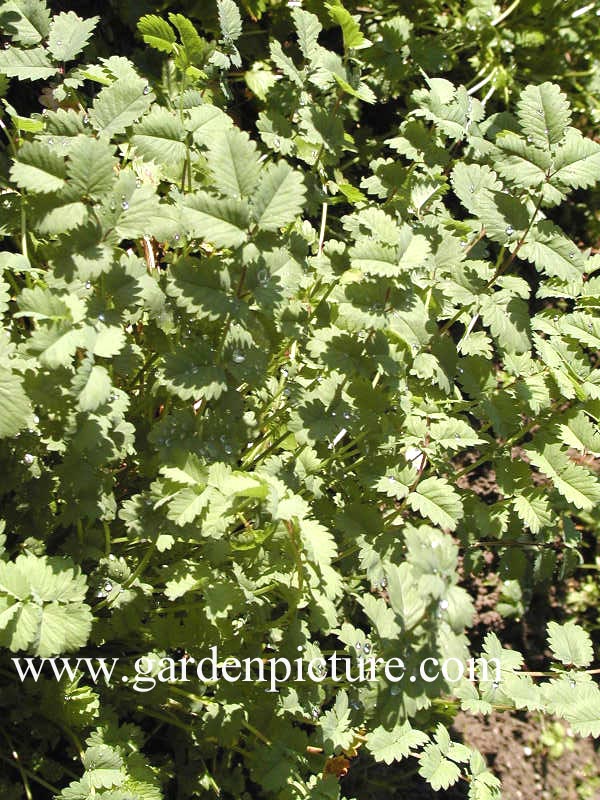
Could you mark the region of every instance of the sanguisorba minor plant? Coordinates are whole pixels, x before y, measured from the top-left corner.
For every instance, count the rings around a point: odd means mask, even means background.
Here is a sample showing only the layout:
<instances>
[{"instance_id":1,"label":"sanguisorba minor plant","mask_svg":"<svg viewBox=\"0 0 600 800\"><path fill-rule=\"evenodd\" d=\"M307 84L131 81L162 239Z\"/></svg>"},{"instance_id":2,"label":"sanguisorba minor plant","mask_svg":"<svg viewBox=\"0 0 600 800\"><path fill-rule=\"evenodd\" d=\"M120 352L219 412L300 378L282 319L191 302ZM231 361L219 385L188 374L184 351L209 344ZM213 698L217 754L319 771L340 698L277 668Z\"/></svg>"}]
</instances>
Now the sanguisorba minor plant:
<instances>
[{"instance_id":1,"label":"sanguisorba minor plant","mask_svg":"<svg viewBox=\"0 0 600 800\"><path fill-rule=\"evenodd\" d=\"M506 593L524 608L536 583L561 580L578 562L578 513L598 507L600 482L572 453L599 454L600 373L595 360L600 341L598 260L551 220L573 191L591 188L600 176L600 145L571 126L570 106L557 84L527 85L508 111L490 116L473 92L426 74L385 142L361 141L352 121L377 100L361 73L361 53L373 46L340 2L325 9L343 34L343 53L322 47L320 18L297 7L291 10L298 43L285 48L275 38L252 78L264 104L252 136L239 127L230 109L229 71L240 69L241 15L232 0L216 0L222 36L208 42L183 15L142 17L139 34L162 58L161 76L146 76L119 54L89 64L79 57L98 22L66 11L52 16L42 0L10 1L1 6L7 47L0 51L0 70L4 75L0 282L0 493L1 797L125 800L219 796L284 799L370 796L368 777L349 793L349 782L362 763L410 761L435 790L465 780L471 800L494 800L502 789L478 752L450 738L450 717L460 708L476 714L527 709L561 717L581 736L600 735L600 691L592 675L593 646L587 633L567 618L547 626L552 659L545 674L527 672L522 654L488 633L482 655L502 660L501 681L373 683L289 682L273 694L257 683L161 684L142 696L121 681L129 662L142 656L204 656L213 645L230 657L316 657L334 651L404 657L409 675L425 657L468 659L474 606L457 569L486 577L485 547L498 554ZM12 657L70 655L124 658L109 687L84 677L17 681ZM495 470L499 494L484 503L467 480L480 466ZM15 107L30 80L44 104L30 115Z\"/></svg>"}]
</instances>

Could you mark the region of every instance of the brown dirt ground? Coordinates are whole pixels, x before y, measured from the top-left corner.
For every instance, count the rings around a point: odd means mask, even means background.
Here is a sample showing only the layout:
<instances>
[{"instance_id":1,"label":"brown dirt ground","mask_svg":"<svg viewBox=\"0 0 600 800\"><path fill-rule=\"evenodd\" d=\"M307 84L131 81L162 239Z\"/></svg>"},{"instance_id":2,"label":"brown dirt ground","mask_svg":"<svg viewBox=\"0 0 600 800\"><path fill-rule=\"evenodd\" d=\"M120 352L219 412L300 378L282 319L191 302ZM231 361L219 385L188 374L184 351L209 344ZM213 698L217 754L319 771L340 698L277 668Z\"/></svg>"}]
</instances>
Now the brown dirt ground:
<instances>
[{"instance_id":1,"label":"brown dirt ground","mask_svg":"<svg viewBox=\"0 0 600 800\"><path fill-rule=\"evenodd\" d=\"M573 739L565 725L566 740L572 743L573 749L564 751L560 757L552 758L540 743L542 723L530 714L521 718L506 714L493 714L487 719L476 718L462 713L455 719L454 728L465 743L480 750L495 774L502 781L503 797L507 800L600 800L600 756L591 739Z\"/></svg>"}]
</instances>

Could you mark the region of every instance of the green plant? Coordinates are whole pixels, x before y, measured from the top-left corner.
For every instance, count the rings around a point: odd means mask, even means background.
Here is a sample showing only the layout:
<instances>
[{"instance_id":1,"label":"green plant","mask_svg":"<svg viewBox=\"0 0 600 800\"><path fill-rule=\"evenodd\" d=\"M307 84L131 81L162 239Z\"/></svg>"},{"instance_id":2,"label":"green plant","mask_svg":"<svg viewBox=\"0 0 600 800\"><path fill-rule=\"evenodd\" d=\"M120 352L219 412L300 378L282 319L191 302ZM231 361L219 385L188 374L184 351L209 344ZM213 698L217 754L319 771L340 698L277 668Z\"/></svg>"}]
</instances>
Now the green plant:
<instances>
[{"instance_id":1,"label":"green plant","mask_svg":"<svg viewBox=\"0 0 600 800\"><path fill-rule=\"evenodd\" d=\"M522 655L488 633L482 654L502 661L502 681L426 682L415 667L424 658L468 658L473 603L457 572L460 552L467 572L486 574L483 550L497 551L506 597L523 611L534 584L563 579L579 562L577 516L600 501L600 484L591 470L574 462L568 448L599 456L598 257L579 247L555 221L574 191L588 191L600 177L600 145L571 125L570 103L556 84L527 85L506 111L488 115L483 101L446 79L422 76L384 142L356 122L379 101L369 76L373 34L337 2L328 10L344 41L339 49L322 45L320 19L301 8L290 11L299 46L285 49L279 41L244 76L263 104L252 137L234 121L231 69L239 70L242 18L233 0L217 0L218 36L202 37L183 14L142 17L139 35L162 59L154 78L117 54L88 63L80 55L96 24L32 1L3 4L9 47L0 51L0 71L17 82L42 81L45 110L18 110L18 91L6 96L2 126L7 146L0 211L5 250L1 256L0 458L3 532L0 538L0 632L6 778L5 795L76 798L240 797L333 798L347 795L338 779L357 757L387 763L417 756L419 774L436 790L465 779L471 799L499 798L500 786L479 753L449 738L448 716L459 708L486 714L494 708L539 710L563 718L578 735L600 735L600 690L593 679L591 638L572 620L547 626L553 661L548 673L528 673ZM18 684L12 654L202 658L212 646L231 657L318 657L335 649L404 657L415 680L399 687L381 678L372 686L324 680L281 685L276 694L253 682L188 685L166 680L142 697L118 678L108 687L78 679ZM482 466L495 470L497 494L485 503L468 482Z\"/></svg>"},{"instance_id":2,"label":"green plant","mask_svg":"<svg viewBox=\"0 0 600 800\"><path fill-rule=\"evenodd\" d=\"M559 759L566 752L572 752L574 749L574 743L571 732L560 722L552 722L545 726L539 741L539 747L541 752L550 759Z\"/></svg>"}]
</instances>

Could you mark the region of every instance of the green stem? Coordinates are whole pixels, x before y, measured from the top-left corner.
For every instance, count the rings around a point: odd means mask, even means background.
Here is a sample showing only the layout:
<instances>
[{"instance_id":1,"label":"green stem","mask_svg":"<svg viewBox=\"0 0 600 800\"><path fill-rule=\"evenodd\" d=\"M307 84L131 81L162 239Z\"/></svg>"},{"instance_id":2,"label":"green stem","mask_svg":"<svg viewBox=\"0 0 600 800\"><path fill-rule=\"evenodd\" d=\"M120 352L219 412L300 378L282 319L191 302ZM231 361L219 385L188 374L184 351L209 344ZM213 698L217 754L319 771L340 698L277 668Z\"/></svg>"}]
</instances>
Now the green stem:
<instances>
[{"instance_id":1,"label":"green stem","mask_svg":"<svg viewBox=\"0 0 600 800\"><path fill-rule=\"evenodd\" d=\"M491 26L495 27L501 24L505 20L506 20L511 13L519 6L521 0L514 0L514 2L509 6L497 17L492 21Z\"/></svg>"},{"instance_id":2,"label":"green stem","mask_svg":"<svg viewBox=\"0 0 600 800\"><path fill-rule=\"evenodd\" d=\"M18 769L23 780L27 798L31 800L32 796L29 784L24 782L30 779L49 791L56 796L60 794L60 790L39 776L35 773L3 755L0 752L0 760Z\"/></svg>"},{"instance_id":3,"label":"green stem","mask_svg":"<svg viewBox=\"0 0 600 800\"><path fill-rule=\"evenodd\" d=\"M11 764L19 771L24 788L27 800L33 800L33 797L27 774L27 771L21 763L19 755L10 737L4 730L0 728L0 732L6 741L13 758L13 760L5 759L7 762Z\"/></svg>"}]
</instances>

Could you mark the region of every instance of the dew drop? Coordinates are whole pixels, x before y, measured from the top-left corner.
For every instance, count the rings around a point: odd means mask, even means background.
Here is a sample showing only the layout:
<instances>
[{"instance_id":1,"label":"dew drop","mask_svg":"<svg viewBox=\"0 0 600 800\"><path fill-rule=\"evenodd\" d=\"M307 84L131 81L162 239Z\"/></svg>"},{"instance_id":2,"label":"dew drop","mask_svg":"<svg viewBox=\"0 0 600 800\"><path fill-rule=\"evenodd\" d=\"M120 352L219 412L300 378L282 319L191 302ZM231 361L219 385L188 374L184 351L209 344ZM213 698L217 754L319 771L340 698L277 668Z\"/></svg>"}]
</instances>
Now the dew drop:
<instances>
[{"instance_id":1,"label":"dew drop","mask_svg":"<svg viewBox=\"0 0 600 800\"><path fill-rule=\"evenodd\" d=\"M381 578L379 582L379 585L381 589L385 589L387 586L387 580L385 576Z\"/></svg>"},{"instance_id":2,"label":"dew drop","mask_svg":"<svg viewBox=\"0 0 600 800\"><path fill-rule=\"evenodd\" d=\"M317 707L313 707L311 713L313 719L318 719L320 715L320 711Z\"/></svg>"},{"instance_id":3,"label":"dew drop","mask_svg":"<svg viewBox=\"0 0 600 800\"><path fill-rule=\"evenodd\" d=\"M569 257L570 259L574 259L576 254L574 253L576 252L573 251L569 252Z\"/></svg>"},{"instance_id":4,"label":"dew drop","mask_svg":"<svg viewBox=\"0 0 600 800\"><path fill-rule=\"evenodd\" d=\"M107 594L111 592L113 588L113 587L112 583L108 582L106 582L104 586L104 590Z\"/></svg>"},{"instance_id":5,"label":"dew drop","mask_svg":"<svg viewBox=\"0 0 600 800\"><path fill-rule=\"evenodd\" d=\"M357 652L360 652L362 650L362 646L360 642L358 643L357 643L355 648Z\"/></svg>"},{"instance_id":6,"label":"dew drop","mask_svg":"<svg viewBox=\"0 0 600 800\"><path fill-rule=\"evenodd\" d=\"M492 684L493 689L495 690L499 688L499 682L495 681Z\"/></svg>"},{"instance_id":7,"label":"dew drop","mask_svg":"<svg viewBox=\"0 0 600 800\"><path fill-rule=\"evenodd\" d=\"M143 90L143 94L146 95L148 95L151 91L151 89L149 85L146 85Z\"/></svg>"},{"instance_id":8,"label":"dew drop","mask_svg":"<svg viewBox=\"0 0 600 800\"><path fill-rule=\"evenodd\" d=\"M261 269L258 273L258 279L261 285L265 286L268 282L269 278L269 274L267 270L263 269Z\"/></svg>"},{"instance_id":9,"label":"dew drop","mask_svg":"<svg viewBox=\"0 0 600 800\"><path fill-rule=\"evenodd\" d=\"M30 465L34 463L35 457L30 453L26 453L24 457L23 458L23 462L28 465Z\"/></svg>"},{"instance_id":10,"label":"dew drop","mask_svg":"<svg viewBox=\"0 0 600 800\"><path fill-rule=\"evenodd\" d=\"M514 228L510 225L508 225L505 230L506 234L510 236L511 235L514 233Z\"/></svg>"},{"instance_id":11,"label":"dew drop","mask_svg":"<svg viewBox=\"0 0 600 800\"><path fill-rule=\"evenodd\" d=\"M533 141L533 137L530 135L528 135L527 138L527 142L531 143Z\"/></svg>"},{"instance_id":12,"label":"dew drop","mask_svg":"<svg viewBox=\"0 0 600 800\"><path fill-rule=\"evenodd\" d=\"M235 350L232 355L232 359L234 363L239 364L240 364L244 362L246 357L245 356L241 351L237 350Z\"/></svg>"},{"instance_id":13,"label":"dew drop","mask_svg":"<svg viewBox=\"0 0 600 800\"><path fill-rule=\"evenodd\" d=\"M569 682L569 684L570 688L574 688L576 687L576 683L575 680L571 679Z\"/></svg>"},{"instance_id":14,"label":"dew drop","mask_svg":"<svg viewBox=\"0 0 600 800\"><path fill-rule=\"evenodd\" d=\"M90 281L86 281L85 286L85 288L89 290L91 287L91 283Z\"/></svg>"},{"instance_id":15,"label":"dew drop","mask_svg":"<svg viewBox=\"0 0 600 800\"><path fill-rule=\"evenodd\" d=\"M273 142L275 148L278 149L280 148L281 142L279 137L277 136L275 136Z\"/></svg>"},{"instance_id":16,"label":"dew drop","mask_svg":"<svg viewBox=\"0 0 600 800\"><path fill-rule=\"evenodd\" d=\"M352 416L350 412L349 411L345 411L343 414L343 418L347 421L351 419Z\"/></svg>"},{"instance_id":17,"label":"dew drop","mask_svg":"<svg viewBox=\"0 0 600 800\"><path fill-rule=\"evenodd\" d=\"M180 237L181 238L179 233L176 233L174 236L174 241L176 242L180 241Z\"/></svg>"},{"instance_id":18,"label":"dew drop","mask_svg":"<svg viewBox=\"0 0 600 800\"><path fill-rule=\"evenodd\" d=\"M364 646L364 653L368 655L371 651L371 646L367 641Z\"/></svg>"},{"instance_id":19,"label":"dew drop","mask_svg":"<svg viewBox=\"0 0 600 800\"><path fill-rule=\"evenodd\" d=\"M48 140L48 144L49 146L53 146L54 144L54 140L51 136Z\"/></svg>"},{"instance_id":20,"label":"dew drop","mask_svg":"<svg viewBox=\"0 0 600 800\"><path fill-rule=\"evenodd\" d=\"M124 196L121 205L122 209L126 211L127 210L129 209L129 204L125 197Z\"/></svg>"},{"instance_id":21,"label":"dew drop","mask_svg":"<svg viewBox=\"0 0 600 800\"><path fill-rule=\"evenodd\" d=\"M475 186L471 184L469 188L469 191L472 193L474 193L475 189Z\"/></svg>"},{"instance_id":22,"label":"dew drop","mask_svg":"<svg viewBox=\"0 0 600 800\"><path fill-rule=\"evenodd\" d=\"M98 319L100 322L104 322L105 320L105 315L101 313L98 315Z\"/></svg>"},{"instance_id":23,"label":"dew drop","mask_svg":"<svg viewBox=\"0 0 600 800\"><path fill-rule=\"evenodd\" d=\"M444 611L448 609L449 608L449 604L448 600L444 599L440 601L439 606L440 610Z\"/></svg>"}]
</instances>

